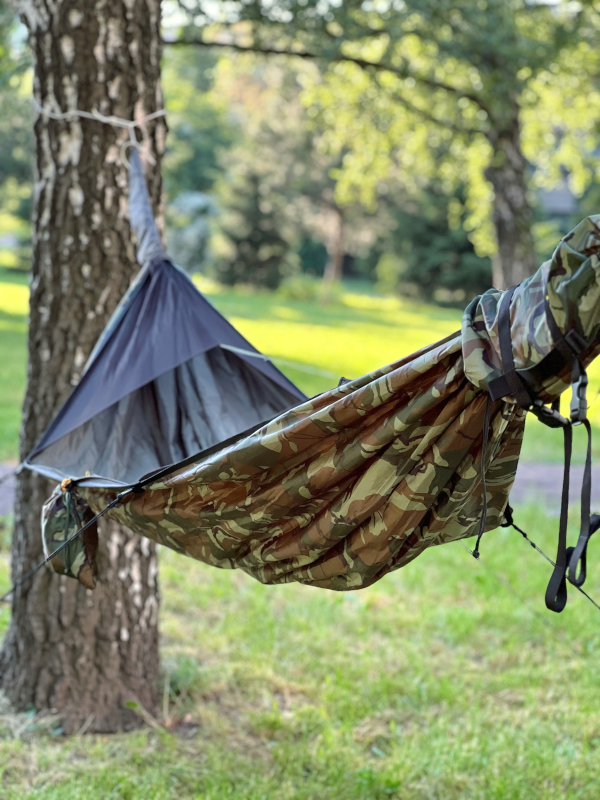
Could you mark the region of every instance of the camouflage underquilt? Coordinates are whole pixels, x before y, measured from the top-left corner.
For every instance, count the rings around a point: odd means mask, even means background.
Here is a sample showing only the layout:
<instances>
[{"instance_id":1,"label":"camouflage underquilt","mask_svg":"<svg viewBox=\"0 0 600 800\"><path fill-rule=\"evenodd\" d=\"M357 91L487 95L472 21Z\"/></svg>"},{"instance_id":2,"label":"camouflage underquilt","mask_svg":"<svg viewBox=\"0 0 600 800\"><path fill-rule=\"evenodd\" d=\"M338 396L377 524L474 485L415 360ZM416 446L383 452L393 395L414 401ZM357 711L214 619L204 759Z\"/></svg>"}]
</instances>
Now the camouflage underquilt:
<instances>
[{"instance_id":1,"label":"camouflage underquilt","mask_svg":"<svg viewBox=\"0 0 600 800\"><path fill-rule=\"evenodd\" d=\"M498 308L504 292L492 289L468 305L460 332L401 360L319 396L290 411L232 447L176 471L138 493L131 492L107 516L160 544L219 568L239 568L266 584L298 582L341 591L363 588L411 561L427 547L475 535L482 510L481 471L483 428L488 383L502 373L498 341ZM559 244L551 260L517 288L511 306L511 333L517 369L537 364L551 349L552 341L544 313L545 292L560 330L575 328L590 342L581 359L587 365L600 351L600 216L587 218ZM526 414L510 397L492 403L485 467L488 512L486 531L499 526L516 473ZM44 536L47 553L75 532L89 511L100 512L116 495L107 489L71 487L68 499L59 487L44 509ZM57 571L77 577L90 588L95 583L95 541L88 535L86 542L76 541L52 561ZM566 374L549 379L538 390L547 402L560 395L570 384Z\"/></svg>"}]
</instances>

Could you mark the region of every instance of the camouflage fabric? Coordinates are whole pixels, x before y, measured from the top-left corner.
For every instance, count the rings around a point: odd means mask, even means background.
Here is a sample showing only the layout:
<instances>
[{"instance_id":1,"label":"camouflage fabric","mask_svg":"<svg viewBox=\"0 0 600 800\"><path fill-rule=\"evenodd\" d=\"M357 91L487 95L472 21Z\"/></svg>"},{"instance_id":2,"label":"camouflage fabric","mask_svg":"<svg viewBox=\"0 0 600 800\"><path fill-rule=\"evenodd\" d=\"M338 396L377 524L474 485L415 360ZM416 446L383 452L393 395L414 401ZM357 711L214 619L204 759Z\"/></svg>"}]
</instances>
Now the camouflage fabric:
<instances>
[{"instance_id":1,"label":"camouflage fabric","mask_svg":"<svg viewBox=\"0 0 600 800\"><path fill-rule=\"evenodd\" d=\"M231 448L179 470L136 494L132 492L108 515L153 541L220 568L239 568L263 582L273 584L295 581L336 590L352 590L368 586L389 572L408 563L428 547L476 534L482 507L481 481L483 428L488 382L501 373L497 329L498 307L504 293L492 289L468 305L460 332L393 364L340 386L293 409ZM586 219L560 243L552 259L516 290L511 308L511 327L517 368L536 364L552 347L544 315L544 295L547 287L551 308L562 331L574 326L591 343L583 358L588 363L600 349L600 245L599 216ZM510 397L491 403L489 439L484 467L487 486L487 531L499 525L517 469L526 413ZM79 488L78 496L97 513L115 496L104 489ZM568 386L558 377L542 387L545 399L552 399ZM54 542L64 540L64 532L54 525L49 538Z\"/></svg>"},{"instance_id":2,"label":"camouflage fabric","mask_svg":"<svg viewBox=\"0 0 600 800\"><path fill-rule=\"evenodd\" d=\"M516 369L526 368L538 363L552 348L552 337L547 324L543 299L547 293L551 310L560 329L565 332L573 328L588 341L589 347L580 355L584 365L588 365L600 352L600 270L598 256L600 252L600 214L584 220L561 241L550 260L519 286L513 297L510 310L512 343ZM463 317L462 333L466 375L475 386L486 390L490 381L502 373L497 327L497 318L502 292L492 289L470 303ZM544 402L552 401L569 387L570 371L567 366L562 374L547 380L537 389Z\"/></svg>"},{"instance_id":3,"label":"camouflage fabric","mask_svg":"<svg viewBox=\"0 0 600 800\"><path fill-rule=\"evenodd\" d=\"M70 481L66 480L58 486L42 508L42 523L44 552L46 559L53 553L57 545L74 535L86 522L93 518L94 514L84 500L78 496ZM94 525L52 559L51 564L56 572L78 579L86 588L93 589L96 584L97 570L95 559L98 543L97 526Z\"/></svg>"}]
</instances>

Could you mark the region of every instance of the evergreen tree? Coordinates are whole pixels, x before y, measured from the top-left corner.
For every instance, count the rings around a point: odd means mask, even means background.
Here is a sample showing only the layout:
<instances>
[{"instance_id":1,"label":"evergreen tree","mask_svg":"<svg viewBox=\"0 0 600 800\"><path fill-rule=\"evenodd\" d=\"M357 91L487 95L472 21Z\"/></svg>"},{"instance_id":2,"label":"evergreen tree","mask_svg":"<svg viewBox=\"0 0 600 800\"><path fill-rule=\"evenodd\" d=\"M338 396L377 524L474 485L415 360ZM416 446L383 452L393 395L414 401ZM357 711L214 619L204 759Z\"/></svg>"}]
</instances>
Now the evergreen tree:
<instances>
[{"instance_id":1,"label":"evergreen tree","mask_svg":"<svg viewBox=\"0 0 600 800\"><path fill-rule=\"evenodd\" d=\"M224 218L221 224L221 229L227 248L217 262L217 277L222 283L229 285L244 283L267 289L276 289L284 276L293 272L293 261L290 250L290 244L280 233L281 225L275 208L268 197L265 185L258 174L250 172L237 172L227 190L229 197L224 198Z\"/></svg>"}]
</instances>

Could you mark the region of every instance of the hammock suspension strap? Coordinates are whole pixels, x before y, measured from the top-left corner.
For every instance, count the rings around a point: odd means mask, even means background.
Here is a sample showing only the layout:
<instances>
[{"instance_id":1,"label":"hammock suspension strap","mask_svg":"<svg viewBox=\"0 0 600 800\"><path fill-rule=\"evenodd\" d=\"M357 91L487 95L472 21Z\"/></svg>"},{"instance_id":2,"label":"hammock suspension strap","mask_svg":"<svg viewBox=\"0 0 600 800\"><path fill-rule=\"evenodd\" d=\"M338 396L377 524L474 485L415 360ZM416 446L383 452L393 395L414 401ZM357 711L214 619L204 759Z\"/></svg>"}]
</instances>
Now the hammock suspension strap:
<instances>
[{"instance_id":1,"label":"hammock suspension strap","mask_svg":"<svg viewBox=\"0 0 600 800\"><path fill-rule=\"evenodd\" d=\"M564 467L556 562L546 591L545 600L547 608L558 613L564 609L567 601L567 580L579 589L585 583L586 575L587 546L591 536L600 526L600 517L591 513L591 428L587 415L587 374L579 357L589 344L574 328L563 335L555 320L546 297L545 302L546 319L555 346L537 365L525 370L516 370L510 332L510 305L516 286L505 293L500 304L498 326L500 351L504 373L489 384L489 395L493 401L512 394L520 406L535 415L542 423L551 428L562 428L564 439ZM567 533L570 475L572 454L573 426L583 425L587 433L587 448L581 495L581 520L579 537L575 547L567 547ZM557 376L568 365L571 369L572 396L569 419L560 414L560 400L556 399L550 406L545 405L534 388L548 378ZM512 511L508 505L504 518L512 525Z\"/></svg>"}]
</instances>

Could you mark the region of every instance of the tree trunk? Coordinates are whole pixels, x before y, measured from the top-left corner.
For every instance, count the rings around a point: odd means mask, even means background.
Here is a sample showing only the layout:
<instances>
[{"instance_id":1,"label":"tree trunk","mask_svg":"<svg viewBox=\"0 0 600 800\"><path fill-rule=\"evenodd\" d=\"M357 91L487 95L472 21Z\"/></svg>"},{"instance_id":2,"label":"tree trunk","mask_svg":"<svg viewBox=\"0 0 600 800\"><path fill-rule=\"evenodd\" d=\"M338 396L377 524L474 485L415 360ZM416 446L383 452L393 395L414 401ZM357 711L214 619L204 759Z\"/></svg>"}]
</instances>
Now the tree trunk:
<instances>
[{"instance_id":1,"label":"tree trunk","mask_svg":"<svg viewBox=\"0 0 600 800\"><path fill-rule=\"evenodd\" d=\"M333 283L340 280L343 274L344 248L344 225L343 212L337 206L331 208L331 219L332 221L327 244L328 259L325 267L323 279L325 283Z\"/></svg>"},{"instance_id":2,"label":"tree trunk","mask_svg":"<svg viewBox=\"0 0 600 800\"><path fill-rule=\"evenodd\" d=\"M491 134L489 138L494 152L492 163L486 171L486 176L492 184L494 192L493 216L498 248L497 253L493 260L493 283L496 288L505 289L522 281L537 269L534 244L531 228L533 219L532 210L527 197L526 174L526 162L521 149L518 107L515 102L509 123Z\"/></svg>"},{"instance_id":3,"label":"tree trunk","mask_svg":"<svg viewBox=\"0 0 600 800\"><path fill-rule=\"evenodd\" d=\"M90 120L57 121L40 114L35 124L37 149L34 200L34 253L31 285L28 376L21 434L21 458L30 451L76 382L95 341L138 268L128 221L126 168L120 157L120 144L128 139L128 131ZM109 522L100 526L100 571L97 589L91 593L76 582L43 569L15 594L11 624L0 655L0 687L17 708L58 709L67 733L81 729L106 732L134 726L139 718L123 704L133 698L151 712L155 708L159 668L157 563L154 545ZM28 30L35 63L34 94L43 108L56 112L79 108L137 120L163 106L160 85L160 0L19 0L18 7ZM39 526L40 508L51 487L47 481L25 470L19 475L16 498L12 574L14 582L43 557ZM159 119L142 128L144 141L158 163L150 173L150 192L157 207L161 193L160 162L167 126Z\"/></svg>"}]
</instances>

